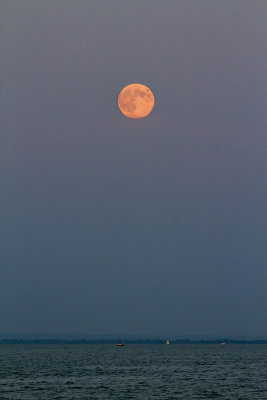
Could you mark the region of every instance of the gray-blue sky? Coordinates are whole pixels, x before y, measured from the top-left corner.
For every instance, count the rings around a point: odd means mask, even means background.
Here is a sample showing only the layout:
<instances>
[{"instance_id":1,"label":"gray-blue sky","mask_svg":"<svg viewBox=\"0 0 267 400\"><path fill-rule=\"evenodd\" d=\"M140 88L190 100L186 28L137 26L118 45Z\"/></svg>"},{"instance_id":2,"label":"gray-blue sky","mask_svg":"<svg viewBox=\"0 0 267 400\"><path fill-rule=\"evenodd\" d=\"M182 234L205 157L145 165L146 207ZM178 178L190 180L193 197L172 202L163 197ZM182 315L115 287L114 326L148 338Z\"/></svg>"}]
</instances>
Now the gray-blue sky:
<instances>
[{"instance_id":1,"label":"gray-blue sky","mask_svg":"<svg viewBox=\"0 0 267 400\"><path fill-rule=\"evenodd\" d=\"M266 266L266 148L264 92L266 88L266 2L262 0L143 1L83 1L1 1L1 72L2 86L1 159L2 199L1 326L0 333L71 333L210 334L267 335L264 313ZM155 107L150 116L142 120L127 120L117 108L117 95L124 86L132 82L145 83L155 94Z\"/></svg>"}]
</instances>

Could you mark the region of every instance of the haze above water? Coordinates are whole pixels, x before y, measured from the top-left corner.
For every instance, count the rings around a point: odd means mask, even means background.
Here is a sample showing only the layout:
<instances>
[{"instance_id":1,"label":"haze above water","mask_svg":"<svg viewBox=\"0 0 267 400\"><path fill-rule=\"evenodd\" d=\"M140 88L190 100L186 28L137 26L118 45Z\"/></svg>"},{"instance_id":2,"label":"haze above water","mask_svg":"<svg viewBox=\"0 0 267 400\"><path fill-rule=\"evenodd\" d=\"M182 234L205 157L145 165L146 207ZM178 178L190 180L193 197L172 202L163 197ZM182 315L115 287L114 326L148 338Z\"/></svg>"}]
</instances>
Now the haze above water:
<instances>
[{"instance_id":1,"label":"haze above water","mask_svg":"<svg viewBox=\"0 0 267 400\"><path fill-rule=\"evenodd\" d=\"M266 301L266 115L265 88L266 80L266 2L242 0L228 1L157 0L127 1L44 1L2 1L0 38L2 87L1 102L1 186L2 190L0 311L1 335L44 334L48 335L113 334L167 335L266 336L267 330L264 308ZM124 86L135 81L149 86L155 95L155 109L143 121L124 118L117 106L117 95Z\"/></svg>"}]
</instances>

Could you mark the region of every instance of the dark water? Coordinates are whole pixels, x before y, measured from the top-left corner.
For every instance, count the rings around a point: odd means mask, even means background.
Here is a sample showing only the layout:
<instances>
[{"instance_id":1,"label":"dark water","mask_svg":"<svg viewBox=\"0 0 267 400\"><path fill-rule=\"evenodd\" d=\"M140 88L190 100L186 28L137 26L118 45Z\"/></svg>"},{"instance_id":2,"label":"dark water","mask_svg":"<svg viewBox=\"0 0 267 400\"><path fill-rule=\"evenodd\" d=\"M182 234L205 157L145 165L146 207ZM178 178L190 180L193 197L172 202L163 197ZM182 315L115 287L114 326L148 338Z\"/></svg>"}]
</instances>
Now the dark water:
<instances>
[{"instance_id":1,"label":"dark water","mask_svg":"<svg viewBox=\"0 0 267 400\"><path fill-rule=\"evenodd\" d=\"M266 382L267 345L129 345L122 348L117 348L112 345L0 345L0 399L24 400L47 399L114 399L118 400L135 399L169 399L228 399L241 400L267 399Z\"/></svg>"}]
</instances>

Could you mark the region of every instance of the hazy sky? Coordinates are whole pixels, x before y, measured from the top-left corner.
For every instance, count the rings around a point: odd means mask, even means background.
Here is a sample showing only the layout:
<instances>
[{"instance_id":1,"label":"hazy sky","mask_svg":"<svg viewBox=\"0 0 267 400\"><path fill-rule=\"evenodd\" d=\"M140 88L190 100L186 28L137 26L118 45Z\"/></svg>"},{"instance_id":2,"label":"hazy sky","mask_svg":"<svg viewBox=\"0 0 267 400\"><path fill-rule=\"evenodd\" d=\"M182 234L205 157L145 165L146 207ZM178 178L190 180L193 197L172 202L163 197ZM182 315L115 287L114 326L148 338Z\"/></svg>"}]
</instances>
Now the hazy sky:
<instances>
[{"instance_id":1,"label":"hazy sky","mask_svg":"<svg viewBox=\"0 0 267 400\"><path fill-rule=\"evenodd\" d=\"M141 0L78 0L14 1L1 0L1 59L1 225L0 334L61 334L65 333L82 334L108 333L174 335L208 334L215 335L267 335L265 308L266 300L266 221L267 178L266 101L266 17L267 3L263 0ZM117 108L117 96L124 86L134 82L146 84L155 94L155 108L147 118L138 120L126 119Z\"/></svg>"}]
</instances>

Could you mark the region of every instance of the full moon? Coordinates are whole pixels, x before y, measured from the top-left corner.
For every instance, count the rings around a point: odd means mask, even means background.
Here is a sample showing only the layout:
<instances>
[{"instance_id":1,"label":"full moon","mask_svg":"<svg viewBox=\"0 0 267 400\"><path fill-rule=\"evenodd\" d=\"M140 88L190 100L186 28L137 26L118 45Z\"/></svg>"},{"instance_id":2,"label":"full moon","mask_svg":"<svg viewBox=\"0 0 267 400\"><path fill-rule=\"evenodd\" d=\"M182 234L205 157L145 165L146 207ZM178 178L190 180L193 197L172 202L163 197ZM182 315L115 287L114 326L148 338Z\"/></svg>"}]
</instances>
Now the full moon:
<instances>
[{"instance_id":1,"label":"full moon","mask_svg":"<svg viewBox=\"0 0 267 400\"><path fill-rule=\"evenodd\" d=\"M151 90L147 86L140 84L135 83L127 86L122 89L118 97L118 105L120 110L125 116L129 118L138 119L143 118L150 114L154 106L154 96Z\"/></svg>"}]
</instances>

